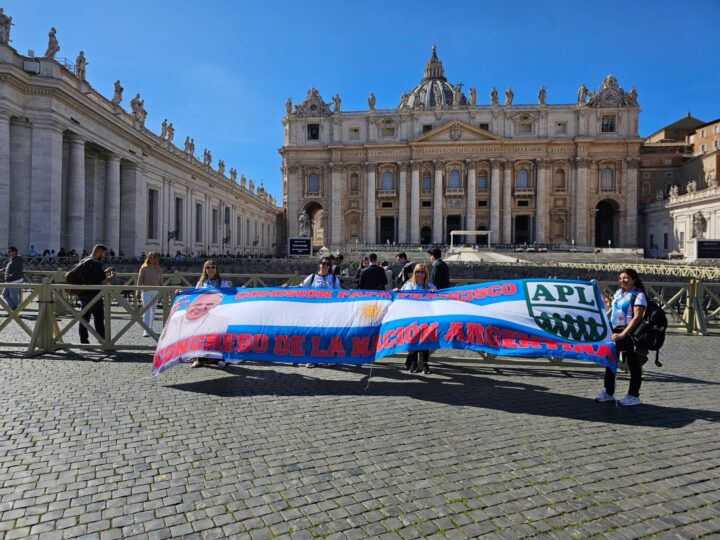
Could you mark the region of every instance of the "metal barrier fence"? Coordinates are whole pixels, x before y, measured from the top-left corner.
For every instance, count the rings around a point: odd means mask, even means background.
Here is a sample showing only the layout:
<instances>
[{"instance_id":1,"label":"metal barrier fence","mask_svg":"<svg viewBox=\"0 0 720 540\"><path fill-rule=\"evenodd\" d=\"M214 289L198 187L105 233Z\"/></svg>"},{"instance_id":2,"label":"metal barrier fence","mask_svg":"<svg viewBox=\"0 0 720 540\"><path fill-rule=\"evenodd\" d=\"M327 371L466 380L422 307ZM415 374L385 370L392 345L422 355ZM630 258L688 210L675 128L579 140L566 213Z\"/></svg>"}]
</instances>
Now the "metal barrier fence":
<instances>
[{"instance_id":1,"label":"metal barrier fence","mask_svg":"<svg viewBox=\"0 0 720 540\"><path fill-rule=\"evenodd\" d=\"M3 287L21 289L21 300L17 310L12 310L0 297L0 351L7 348L23 348L25 356L36 356L64 349L76 350L99 349L106 351L154 351L159 334L154 327L144 324L143 315L151 308L141 305L137 298L138 293L148 290L157 291L158 310L154 322L164 324L169 315L172 302L178 289L193 288L198 274L176 272L165 276L163 287L135 286L136 274L119 274L116 284L103 286L64 285L64 272L49 272L44 275L33 275L36 281L20 284L3 284ZM704 335L720 329L720 284L691 279L689 283L677 282L644 282L649 294L666 311L671 328L681 332ZM298 284L304 276L293 274L226 274L235 287L266 287ZM100 336L84 317L97 303L102 301L105 318L105 336ZM78 290L93 290L98 292L90 303L83 308L76 299ZM74 329L83 325L98 344L81 344ZM616 288L615 281L601 281L599 285L604 294L611 297ZM477 284L479 280L462 279L453 281L453 285ZM352 278L343 278L343 284L349 288L353 283ZM148 335L139 337L142 330Z\"/></svg>"}]
</instances>

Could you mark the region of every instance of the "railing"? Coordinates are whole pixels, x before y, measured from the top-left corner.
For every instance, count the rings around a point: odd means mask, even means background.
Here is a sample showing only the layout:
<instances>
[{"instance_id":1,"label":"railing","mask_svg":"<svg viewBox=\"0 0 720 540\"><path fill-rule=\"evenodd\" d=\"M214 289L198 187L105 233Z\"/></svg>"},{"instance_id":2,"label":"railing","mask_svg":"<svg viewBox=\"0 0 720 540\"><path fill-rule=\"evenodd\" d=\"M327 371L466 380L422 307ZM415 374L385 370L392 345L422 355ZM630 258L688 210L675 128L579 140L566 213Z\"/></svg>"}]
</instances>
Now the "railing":
<instances>
[{"instance_id":1,"label":"railing","mask_svg":"<svg viewBox=\"0 0 720 540\"><path fill-rule=\"evenodd\" d=\"M52 353L61 349L81 350L98 349L105 351L154 351L159 335L154 326L145 325L143 316L150 306L142 306L136 299L137 293L146 290L156 291L159 308L157 318L164 324L170 314L170 307L178 289L193 287L195 274L170 274L163 287L140 287L133 284L136 275L125 274L119 277L119 284L103 286L78 286L53 282L53 276L45 276L40 283L2 284L7 287L21 289L21 300L17 310L12 310L0 297L0 349L23 347L26 357ZM712 331L720 331L720 283L707 283L693 279L689 282L645 282L648 293L666 311L671 328L683 333L704 335ZM305 276L293 274L245 274L229 276L237 287L260 287L298 284ZM100 336L84 317L96 303L102 301L105 318L105 336ZM82 289L99 291L89 304L81 309L75 298L75 291ZM98 344L83 344L74 338L74 328L83 325ZM610 298L617 287L615 281L600 281L599 285L604 295ZM452 285L472 284L489 280L465 279L453 279ZM342 278L343 286L347 288L354 286L353 278ZM144 341L138 336L141 330L148 334Z\"/></svg>"},{"instance_id":2,"label":"railing","mask_svg":"<svg viewBox=\"0 0 720 540\"><path fill-rule=\"evenodd\" d=\"M393 198L397 196L397 193L395 189L380 189L382 190L378 190L377 195L378 198Z\"/></svg>"},{"instance_id":3,"label":"railing","mask_svg":"<svg viewBox=\"0 0 720 540\"><path fill-rule=\"evenodd\" d=\"M465 192L464 188L460 187L461 188L446 188L445 193L446 196L464 196Z\"/></svg>"}]
</instances>

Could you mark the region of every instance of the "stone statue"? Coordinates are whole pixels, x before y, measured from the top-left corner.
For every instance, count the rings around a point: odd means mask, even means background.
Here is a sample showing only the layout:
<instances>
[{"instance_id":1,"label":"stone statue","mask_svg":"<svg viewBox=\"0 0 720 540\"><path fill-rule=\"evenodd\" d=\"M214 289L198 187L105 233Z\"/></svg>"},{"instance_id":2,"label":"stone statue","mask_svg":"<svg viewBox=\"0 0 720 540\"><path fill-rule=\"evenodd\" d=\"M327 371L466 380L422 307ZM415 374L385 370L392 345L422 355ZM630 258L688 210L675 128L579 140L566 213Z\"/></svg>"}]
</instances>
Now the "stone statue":
<instances>
[{"instance_id":1,"label":"stone statue","mask_svg":"<svg viewBox=\"0 0 720 540\"><path fill-rule=\"evenodd\" d=\"M673 185L670 190L670 198L673 199L677 198L679 195L679 186L677 185Z\"/></svg>"},{"instance_id":2,"label":"stone statue","mask_svg":"<svg viewBox=\"0 0 720 540\"><path fill-rule=\"evenodd\" d=\"M298 233L300 237L310 237L310 218L306 211L307 210L303 210L298 219L299 223L299 233Z\"/></svg>"},{"instance_id":3,"label":"stone statue","mask_svg":"<svg viewBox=\"0 0 720 540\"><path fill-rule=\"evenodd\" d=\"M691 178L688 182L686 186L686 190L688 194L695 193L696 191L697 186L696 182L694 178Z\"/></svg>"},{"instance_id":4,"label":"stone statue","mask_svg":"<svg viewBox=\"0 0 720 540\"><path fill-rule=\"evenodd\" d=\"M220 175L224 175L225 171L225 163L223 160L219 160L218 163L218 167L217 171Z\"/></svg>"},{"instance_id":5,"label":"stone statue","mask_svg":"<svg viewBox=\"0 0 720 540\"><path fill-rule=\"evenodd\" d=\"M240 182L240 186L243 188L245 188L246 184L246 179L244 175L245 174L241 174Z\"/></svg>"},{"instance_id":6,"label":"stone statue","mask_svg":"<svg viewBox=\"0 0 720 540\"><path fill-rule=\"evenodd\" d=\"M706 179L708 188L713 189L717 188L718 186L718 181L716 175L714 174L715 170L708 172Z\"/></svg>"},{"instance_id":7,"label":"stone statue","mask_svg":"<svg viewBox=\"0 0 720 540\"><path fill-rule=\"evenodd\" d=\"M47 58L54 59L56 54L60 49L58 41L56 37L56 30L53 26L49 31L48 38L48 46L44 56Z\"/></svg>"},{"instance_id":8,"label":"stone statue","mask_svg":"<svg viewBox=\"0 0 720 540\"><path fill-rule=\"evenodd\" d=\"M404 90L401 95L400 103L398 109L403 109L407 107L407 103L408 95Z\"/></svg>"},{"instance_id":9,"label":"stone statue","mask_svg":"<svg viewBox=\"0 0 720 540\"><path fill-rule=\"evenodd\" d=\"M457 84L452 87L453 105L455 106L459 106L461 101L461 88L462 84Z\"/></svg>"},{"instance_id":10,"label":"stone statue","mask_svg":"<svg viewBox=\"0 0 720 540\"><path fill-rule=\"evenodd\" d=\"M538 96L538 104L541 105L545 105L546 103L546 89L544 85L539 89Z\"/></svg>"},{"instance_id":11,"label":"stone statue","mask_svg":"<svg viewBox=\"0 0 720 540\"><path fill-rule=\"evenodd\" d=\"M191 148L190 150L191 141L189 136L186 136L186 138L184 142L184 151L189 154L191 154Z\"/></svg>"},{"instance_id":12,"label":"stone statue","mask_svg":"<svg viewBox=\"0 0 720 540\"><path fill-rule=\"evenodd\" d=\"M661 201L664 199L664 195L662 190L658 190L656 193L656 197L655 197L657 201Z\"/></svg>"},{"instance_id":13,"label":"stone statue","mask_svg":"<svg viewBox=\"0 0 720 540\"><path fill-rule=\"evenodd\" d=\"M190 151L191 155L194 155L195 147L194 140L192 137L190 140Z\"/></svg>"},{"instance_id":14,"label":"stone statue","mask_svg":"<svg viewBox=\"0 0 720 540\"><path fill-rule=\"evenodd\" d=\"M692 238L702 239L707 229L707 221L701 210L693 214Z\"/></svg>"},{"instance_id":15,"label":"stone statue","mask_svg":"<svg viewBox=\"0 0 720 540\"><path fill-rule=\"evenodd\" d=\"M292 102L291 98L288 98L285 104L286 110L286 114L289 115L292 113Z\"/></svg>"},{"instance_id":16,"label":"stone statue","mask_svg":"<svg viewBox=\"0 0 720 540\"><path fill-rule=\"evenodd\" d=\"M168 126L167 119L164 119L161 125L161 138L164 139L167 137L167 132Z\"/></svg>"},{"instance_id":17,"label":"stone statue","mask_svg":"<svg viewBox=\"0 0 720 540\"><path fill-rule=\"evenodd\" d=\"M627 105L630 106L636 106L638 105L637 96L637 91L635 86L633 86L631 90L627 95Z\"/></svg>"},{"instance_id":18,"label":"stone statue","mask_svg":"<svg viewBox=\"0 0 720 540\"><path fill-rule=\"evenodd\" d=\"M75 71L76 77L82 80L86 80L86 68L87 62L83 51L80 51L77 57L76 56Z\"/></svg>"},{"instance_id":19,"label":"stone statue","mask_svg":"<svg viewBox=\"0 0 720 540\"><path fill-rule=\"evenodd\" d=\"M131 113L134 118L143 128L147 113L144 108L144 100L140 100L140 95L138 92L135 97L130 101L131 109Z\"/></svg>"},{"instance_id":20,"label":"stone statue","mask_svg":"<svg viewBox=\"0 0 720 540\"><path fill-rule=\"evenodd\" d=\"M12 24L12 18L4 14L3 8L0 8L0 44L9 44L10 38L10 32Z\"/></svg>"},{"instance_id":21,"label":"stone statue","mask_svg":"<svg viewBox=\"0 0 720 540\"><path fill-rule=\"evenodd\" d=\"M334 106L334 112L340 112L341 103L341 99L338 92L336 95L332 98Z\"/></svg>"},{"instance_id":22,"label":"stone statue","mask_svg":"<svg viewBox=\"0 0 720 540\"><path fill-rule=\"evenodd\" d=\"M512 87L507 87L505 91L505 96L504 107L508 107L512 106L512 102L514 97L514 93L511 88Z\"/></svg>"},{"instance_id":23,"label":"stone statue","mask_svg":"<svg viewBox=\"0 0 720 540\"><path fill-rule=\"evenodd\" d=\"M122 100L123 88L118 79L114 84L114 93L111 102L113 105L118 106Z\"/></svg>"},{"instance_id":24,"label":"stone statue","mask_svg":"<svg viewBox=\"0 0 720 540\"><path fill-rule=\"evenodd\" d=\"M471 87L469 90L470 98L470 104L472 105L476 105L477 103L477 92L475 87Z\"/></svg>"},{"instance_id":25,"label":"stone statue","mask_svg":"<svg viewBox=\"0 0 720 540\"><path fill-rule=\"evenodd\" d=\"M174 127L172 122L168 124L167 131L167 141L171 144L174 138Z\"/></svg>"},{"instance_id":26,"label":"stone statue","mask_svg":"<svg viewBox=\"0 0 720 540\"><path fill-rule=\"evenodd\" d=\"M371 92L368 98L368 107L370 111L374 111L375 109L376 99L374 93Z\"/></svg>"},{"instance_id":27,"label":"stone statue","mask_svg":"<svg viewBox=\"0 0 720 540\"><path fill-rule=\"evenodd\" d=\"M498 97L498 93L497 88L493 87L490 94L491 100L491 104L495 106L499 105Z\"/></svg>"},{"instance_id":28,"label":"stone statue","mask_svg":"<svg viewBox=\"0 0 720 540\"><path fill-rule=\"evenodd\" d=\"M250 179L248 183L248 188L250 192L254 192L254 183L252 179Z\"/></svg>"},{"instance_id":29,"label":"stone statue","mask_svg":"<svg viewBox=\"0 0 720 540\"><path fill-rule=\"evenodd\" d=\"M587 88L583 82L578 90L578 103L581 104L585 104L587 100L588 93L588 89Z\"/></svg>"},{"instance_id":30,"label":"stone statue","mask_svg":"<svg viewBox=\"0 0 720 540\"><path fill-rule=\"evenodd\" d=\"M237 180L237 173L236 169L231 167L229 172L230 176L230 179L234 184Z\"/></svg>"}]
</instances>

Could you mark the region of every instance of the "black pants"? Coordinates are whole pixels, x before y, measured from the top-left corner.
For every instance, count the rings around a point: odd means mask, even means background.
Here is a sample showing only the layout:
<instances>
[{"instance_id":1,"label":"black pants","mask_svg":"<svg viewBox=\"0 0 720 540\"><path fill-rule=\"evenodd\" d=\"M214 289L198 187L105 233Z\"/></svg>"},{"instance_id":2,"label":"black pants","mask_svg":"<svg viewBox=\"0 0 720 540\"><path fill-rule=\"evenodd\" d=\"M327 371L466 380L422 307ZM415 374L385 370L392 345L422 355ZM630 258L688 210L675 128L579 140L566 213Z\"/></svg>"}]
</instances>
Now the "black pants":
<instances>
[{"instance_id":1,"label":"black pants","mask_svg":"<svg viewBox=\"0 0 720 540\"><path fill-rule=\"evenodd\" d=\"M98 334L104 339L105 335L104 306L104 300L101 298L92 306L88 312L83 315L83 317L89 324L91 316L94 320L94 327ZM80 295L79 299L83 310L95 297L94 293L91 295ZM89 333L87 328L80 323L79 332L81 342L87 342L89 337Z\"/></svg>"},{"instance_id":2,"label":"black pants","mask_svg":"<svg viewBox=\"0 0 720 540\"><path fill-rule=\"evenodd\" d=\"M426 350L421 351L414 351L409 353L405 363L407 369L419 368L429 367L429 359L430 351ZM419 366L419 354L422 361L423 366Z\"/></svg>"},{"instance_id":3,"label":"black pants","mask_svg":"<svg viewBox=\"0 0 720 540\"><path fill-rule=\"evenodd\" d=\"M630 380L628 394L634 397L639 397L639 394L642 381L642 362L641 358L635 351L632 338L628 336L623 339L616 342L616 348L619 356L624 351L630 376ZM616 374L612 372L609 368L606 368L604 384L607 393L611 395L615 394L615 386Z\"/></svg>"}]
</instances>

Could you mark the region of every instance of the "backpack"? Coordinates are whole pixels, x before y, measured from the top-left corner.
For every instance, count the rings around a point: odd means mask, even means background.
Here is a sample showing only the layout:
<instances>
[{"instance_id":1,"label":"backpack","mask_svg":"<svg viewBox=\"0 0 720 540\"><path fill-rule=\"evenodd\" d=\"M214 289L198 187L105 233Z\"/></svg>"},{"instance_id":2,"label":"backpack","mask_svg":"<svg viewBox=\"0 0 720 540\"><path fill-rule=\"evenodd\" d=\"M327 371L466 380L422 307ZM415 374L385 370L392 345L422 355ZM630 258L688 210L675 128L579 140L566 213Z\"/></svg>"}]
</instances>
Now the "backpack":
<instances>
[{"instance_id":1,"label":"backpack","mask_svg":"<svg viewBox=\"0 0 720 540\"><path fill-rule=\"evenodd\" d=\"M65 284L76 285L84 285L85 279L85 270L84 265L87 260L88 259L84 259L79 262L71 269L66 273L65 280ZM80 291L74 290L69 290L67 291L76 294Z\"/></svg>"},{"instance_id":2,"label":"backpack","mask_svg":"<svg viewBox=\"0 0 720 540\"><path fill-rule=\"evenodd\" d=\"M660 305L655 302L648 297L648 303L640 323L632 330L631 334L636 350L639 349L656 352L655 365L662 368L662 364L659 361L659 351L663 346L665 339L665 335L668 323L666 314ZM636 295L633 295L631 305L634 305Z\"/></svg>"}]
</instances>

